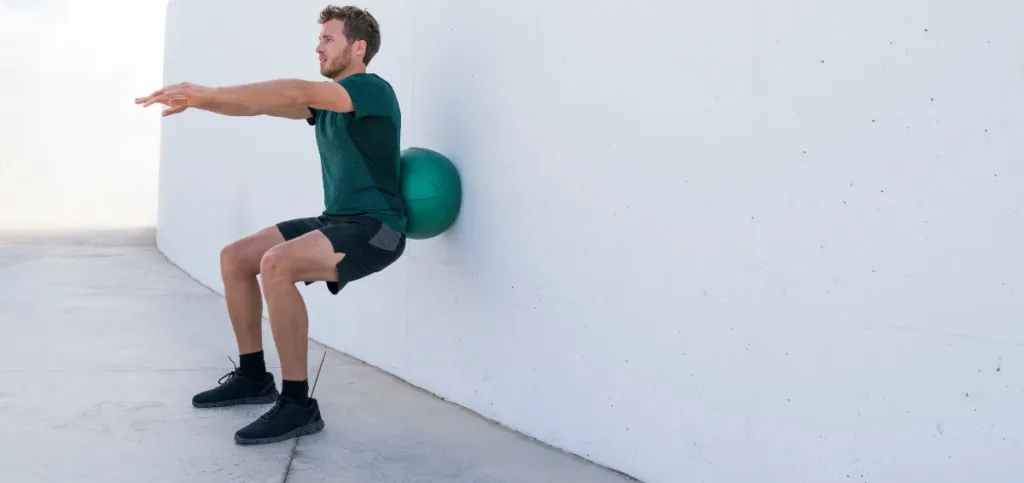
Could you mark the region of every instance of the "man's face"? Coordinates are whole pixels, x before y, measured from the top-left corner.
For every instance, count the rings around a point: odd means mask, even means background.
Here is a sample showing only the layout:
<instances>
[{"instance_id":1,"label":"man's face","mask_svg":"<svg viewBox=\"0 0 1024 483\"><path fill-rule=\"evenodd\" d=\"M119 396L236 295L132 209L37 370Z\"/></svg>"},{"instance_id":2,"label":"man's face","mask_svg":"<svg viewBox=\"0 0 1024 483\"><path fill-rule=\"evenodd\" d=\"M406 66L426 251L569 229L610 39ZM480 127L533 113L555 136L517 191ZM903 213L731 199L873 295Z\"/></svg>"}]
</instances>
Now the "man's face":
<instances>
[{"instance_id":1,"label":"man's face","mask_svg":"<svg viewBox=\"0 0 1024 483\"><path fill-rule=\"evenodd\" d=\"M322 25L319 43L316 50L318 54L320 63L320 72L323 76L333 79L346 70L355 60L355 44L348 41L344 34L343 22L339 20L330 20Z\"/></svg>"}]
</instances>

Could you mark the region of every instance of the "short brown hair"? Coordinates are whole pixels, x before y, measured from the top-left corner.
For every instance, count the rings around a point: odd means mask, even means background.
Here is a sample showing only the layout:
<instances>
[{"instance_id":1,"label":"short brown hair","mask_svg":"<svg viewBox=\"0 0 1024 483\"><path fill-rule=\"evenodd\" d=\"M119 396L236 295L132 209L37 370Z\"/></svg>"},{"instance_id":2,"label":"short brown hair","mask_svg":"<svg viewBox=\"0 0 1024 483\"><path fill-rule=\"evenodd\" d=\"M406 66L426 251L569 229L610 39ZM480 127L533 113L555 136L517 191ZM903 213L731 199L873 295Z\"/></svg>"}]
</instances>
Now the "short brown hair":
<instances>
[{"instance_id":1,"label":"short brown hair","mask_svg":"<svg viewBox=\"0 0 1024 483\"><path fill-rule=\"evenodd\" d=\"M331 20L341 20L344 26L343 31L347 39L352 42L362 40L366 42L366 49L363 62L367 65L380 49L381 37L379 25L375 18L367 11L354 6L343 6L329 5L320 12L319 21L321 25Z\"/></svg>"}]
</instances>

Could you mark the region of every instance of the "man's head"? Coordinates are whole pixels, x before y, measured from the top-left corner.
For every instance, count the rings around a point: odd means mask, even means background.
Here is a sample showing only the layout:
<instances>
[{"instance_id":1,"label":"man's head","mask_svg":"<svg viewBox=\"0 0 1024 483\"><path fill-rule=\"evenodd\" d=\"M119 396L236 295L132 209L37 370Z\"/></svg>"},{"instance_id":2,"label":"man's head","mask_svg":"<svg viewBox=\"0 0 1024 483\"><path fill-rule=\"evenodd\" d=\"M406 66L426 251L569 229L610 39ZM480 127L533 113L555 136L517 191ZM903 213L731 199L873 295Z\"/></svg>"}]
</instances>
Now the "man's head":
<instances>
[{"instance_id":1,"label":"man's head","mask_svg":"<svg viewBox=\"0 0 1024 483\"><path fill-rule=\"evenodd\" d=\"M316 49L320 59L320 73L326 77L336 79L341 75L351 73L351 69L363 70L377 53L381 45L379 24L371 14L357 7L329 5L320 12L319 21L321 28L320 40Z\"/></svg>"}]
</instances>

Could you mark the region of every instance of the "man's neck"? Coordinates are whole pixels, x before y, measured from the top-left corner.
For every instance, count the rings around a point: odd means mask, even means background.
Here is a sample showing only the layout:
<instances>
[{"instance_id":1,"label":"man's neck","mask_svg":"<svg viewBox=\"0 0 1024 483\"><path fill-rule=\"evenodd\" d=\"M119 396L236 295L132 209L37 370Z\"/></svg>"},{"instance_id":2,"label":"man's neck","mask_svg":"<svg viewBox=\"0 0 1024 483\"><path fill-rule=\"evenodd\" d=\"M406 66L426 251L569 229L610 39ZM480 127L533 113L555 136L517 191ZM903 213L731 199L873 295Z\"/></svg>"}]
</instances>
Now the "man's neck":
<instances>
[{"instance_id":1,"label":"man's neck","mask_svg":"<svg viewBox=\"0 0 1024 483\"><path fill-rule=\"evenodd\" d=\"M341 73L333 80L336 82L341 80L349 76L366 72L366 65L359 65L357 66L353 66L347 69Z\"/></svg>"}]
</instances>

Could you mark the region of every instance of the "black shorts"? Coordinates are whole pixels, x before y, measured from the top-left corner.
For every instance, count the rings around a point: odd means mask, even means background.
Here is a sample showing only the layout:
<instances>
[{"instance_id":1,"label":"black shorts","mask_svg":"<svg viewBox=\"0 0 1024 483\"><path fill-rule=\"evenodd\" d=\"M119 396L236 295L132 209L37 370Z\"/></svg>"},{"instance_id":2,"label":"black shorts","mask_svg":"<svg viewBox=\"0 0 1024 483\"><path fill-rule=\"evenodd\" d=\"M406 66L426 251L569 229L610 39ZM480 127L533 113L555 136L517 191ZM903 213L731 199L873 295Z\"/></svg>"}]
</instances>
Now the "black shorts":
<instances>
[{"instance_id":1,"label":"black shorts","mask_svg":"<svg viewBox=\"0 0 1024 483\"><path fill-rule=\"evenodd\" d=\"M382 270L392 264L403 254L406 243L406 236L378 220L367 216L354 215L348 216L334 216L322 215L317 217L293 219L281 222L276 225L286 241L293 239L315 230L321 231L331 243L335 252L346 254L337 265L338 282L326 282L331 294L337 294L346 284ZM306 281L306 286L316 282Z\"/></svg>"}]
</instances>

